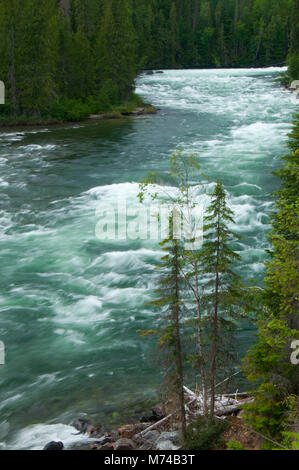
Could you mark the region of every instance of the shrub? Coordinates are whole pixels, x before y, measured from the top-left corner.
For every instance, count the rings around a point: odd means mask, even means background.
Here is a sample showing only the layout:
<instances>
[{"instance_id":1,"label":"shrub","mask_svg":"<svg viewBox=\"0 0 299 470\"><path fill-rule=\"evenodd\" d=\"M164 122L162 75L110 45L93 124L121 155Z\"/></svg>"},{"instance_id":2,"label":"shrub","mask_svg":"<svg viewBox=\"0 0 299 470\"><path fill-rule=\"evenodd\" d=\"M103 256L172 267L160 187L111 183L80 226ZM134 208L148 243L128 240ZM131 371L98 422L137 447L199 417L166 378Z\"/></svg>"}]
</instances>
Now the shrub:
<instances>
[{"instance_id":1,"label":"shrub","mask_svg":"<svg viewBox=\"0 0 299 470\"><path fill-rule=\"evenodd\" d=\"M278 389L272 384L262 384L255 394L255 401L250 404L244 405L244 421L255 430L269 437L271 437L277 440L281 440L282 436L283 424L285 420L285 416L287 411L287 406L283 397Z\"/></svg>"},{"instance_id":2,"label":"shrub","mask_svg":"<svg viewBox=\"0 0 299 470\"><path fill-rule=\"evenodd\" d=\"M228 450L233 450L238 451L245 450L245 449L242 444L238 441L234 439L230 441L226 444Z\"/></svg>"},{"instance_id":3,"label":"shrub","mask_svg":"<svg viewBox=\"0 0 299 470\"><path fill-rule=\"evenodd\" d=\"M193 422L187 427L185 440L185 444L184 446L186 450L211 450L217 447L224 445L223 434L227 430L229 426L226 421L218 420L214 420L210 418L200 417L195 421Z\"/></svg>"},{"instance_id":4,"label":"shrub","mask_svg":"<svg viewBox=\"0 0 299 470\"><path fill-rule=\"evenodd\" d=\"M84 103L80 100L70 99L66 99L61 101L54 104L50 111L51 116L59 120L64 121L78 121L87 118L91 114L91 110L88 104Z\"/></svg>"}]
</instances>

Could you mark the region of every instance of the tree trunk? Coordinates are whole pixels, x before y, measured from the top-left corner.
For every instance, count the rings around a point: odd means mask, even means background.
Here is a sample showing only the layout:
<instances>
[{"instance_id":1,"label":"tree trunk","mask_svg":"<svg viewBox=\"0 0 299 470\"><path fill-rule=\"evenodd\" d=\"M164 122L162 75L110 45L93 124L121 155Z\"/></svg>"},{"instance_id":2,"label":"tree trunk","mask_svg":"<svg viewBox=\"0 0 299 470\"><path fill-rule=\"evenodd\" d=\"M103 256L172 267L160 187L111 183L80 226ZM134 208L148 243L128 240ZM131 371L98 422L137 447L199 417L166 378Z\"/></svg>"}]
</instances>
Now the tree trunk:
<instances>
[{"instance_id":1,"label":"tree trunk","mask_svg":"<svg viewBox=\"0 0 299 470\"><path fill-rule=\"evenodd\" d=\"M219 213L218 216L217 239L216 269L215 285L214 317L213 318L213 337L212 352L211 375L211 390L210 409L210 413L211 417L214 417L215 411L215 404L216 382L217 356L218 344L218 315L219 293L219 265L220 245L219 241L220 235L220 226Z\"/></svg>"},{"instance_id":2,"label":"tree trunk","mask_svg":"<svg viewBox=\"0 0 299 470\"><path fill-rule=\"evenodd\" d=\"M178 390L179 408L180 406L181 423L183 438L186 434L186 416L185 412L184 391L183 369L182 358L182 353L180 331L180 308L179 304L180 300L178 278L179 280L179 274L178 257L176 251L175 284L175 295L176 303L173 310L174 314L174 325L175 333L174 333L176 345L176 360L175 358L176 365L176 369Z\"/></svg>"},{"instance_id":3,"label":"tree trunk","mask_svg":"<svg viewBox=\"0 0 299 470\"><path fill-rule=\"evenodd\" d=\"M195 31L198 23L199 4L199 0L194 0L194 4L193 19L193 31Z\"/></svg>"},{"instance_id":4,"label":"tree trunk","mask_svg":"<svg viewBox=\"0 0 299 470\"><path fill-rule=\"evenodd\" d=\"M14 111L14 115L18 115L19 107L17 97L16 77L15 66L15 35L14 28L12 27L10 32L11 44L10 62L9 73L9 78L11 89L11 98Z\"/></svg>"}]
</instances>

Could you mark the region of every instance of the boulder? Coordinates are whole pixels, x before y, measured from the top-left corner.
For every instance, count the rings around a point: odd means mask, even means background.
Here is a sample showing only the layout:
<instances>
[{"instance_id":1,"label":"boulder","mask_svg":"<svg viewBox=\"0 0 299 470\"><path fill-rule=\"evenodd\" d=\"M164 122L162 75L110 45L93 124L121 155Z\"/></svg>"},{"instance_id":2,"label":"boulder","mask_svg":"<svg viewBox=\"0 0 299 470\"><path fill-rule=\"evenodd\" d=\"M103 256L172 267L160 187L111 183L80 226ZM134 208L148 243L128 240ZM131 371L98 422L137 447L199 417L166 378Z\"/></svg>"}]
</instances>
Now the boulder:
<instances>
[{"instance_id":1,"label":"boulder","mask_svg":"<svg viewBox=\"0 0 299 470\"><path fill-rule=\"evenodd\" d=\"M83 434L87 432L92 427L89 422L85 419L80 418L76 419L70 424L74 427L81 433Z\"/></svg>"},{"instance_id":2,"label":"boulder","mask_svg":"<svg viewBox=\"0 0 299 470\"><path fill-rule=\"evenodd\" d=\"M163 405L157 404L159 405L154 406L151 410L153 414L156 418L157 420L161 420L162 419L166 416L165 412L163 408Z\"/></svg>"},{"instance_id":3,"label":"boulder","mask_svg":"<svg viewBox=\"0 0 299 470\"><path fill-rule=\"evenodd\" d=\"M59 441L59 442L52 441L45 445L45 448L44 446L43 450L48 451L52 451L63 450L64 446L62 442Z\"/></svg>"},{"instance_id":4,"label":"boulder","mask_svg":"<svg viewBox=\"0 0 299 470\"><path fill-rule=\"evenodd\" d=\"M179 446L175 446L170 440L158 440L160 441L156 443L156 450L167 451L173 450L177 450L181 448Z\"/></svg>"},{"instance_id":5,"label":"boulder","mask_svg":"<svg viewBox=\"0 0 299 470\"><path fill-rule=\"evenodd\" d=\"M162 432L160 435L159 440L168 440L172 442L174 444L178 445L180 444L182 439L181 434L181 433L177 431L173 431L171 432Z\"/></svg>"},{"instance_id":6,"label":"boulder","mask_svg":"<svg viewBox=\"0 0 299 470\"><path fill-rule=\"evenodd\" d=\"M154 450L154 444L149 441L145 441L138 450L143 450L147 451Z\"/></svg>"},{"instance_id":7,"label":"boulder","mask_svg":"<svg viewBox=\"0 0 299 470\"><path fill-rule=\"evenodd\" d=\"M124 438L120 438L115 444L114 449L115 451L128 450L136 450L137 446L136 446L135 442L130 439Z\"/></svg>"},{"instance_id":8,"label":"boulder","mask_svg":"<svg viewBox=\"0 0 299 470\"><path fill-rule=\"evenodd\" d=\"M159 421L165 417L165 413L162 405L155 405L151 410L151 414L145 415L140 418L140 422L155 422Z\"/></svg>"},{"instance_id":9,"label":"boulder","mask_svg":"<svg viewBox=\"0 0 299 470\"><path fill-rule=\"evenodd\" d=\"M155 444L157 450L178 450L181 446L181 440L182 440L180 432L174 431L172 432L162 432L157 440Z\"/></svg>"},{"instance_id":10,"label":"boulder","mask_svg":"<svg viewBox=\"0 0 299 470\"><path fill-rule=\"evenodd\" d=\"M160 437L160 433L158 431L154 430L150 431L147 432L147 433L143 435L143 438L147 441L152 442L150 443L155 443Z\"/></svg>"}]
</instances>

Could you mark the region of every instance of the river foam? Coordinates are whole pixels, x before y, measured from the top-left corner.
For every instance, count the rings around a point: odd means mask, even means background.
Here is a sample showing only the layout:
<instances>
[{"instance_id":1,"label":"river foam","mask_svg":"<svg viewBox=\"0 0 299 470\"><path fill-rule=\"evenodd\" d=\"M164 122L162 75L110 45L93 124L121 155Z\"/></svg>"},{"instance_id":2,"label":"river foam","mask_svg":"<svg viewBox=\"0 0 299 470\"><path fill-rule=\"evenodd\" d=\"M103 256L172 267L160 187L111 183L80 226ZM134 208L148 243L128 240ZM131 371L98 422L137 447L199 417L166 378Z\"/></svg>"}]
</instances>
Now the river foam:
<instances>
[{"instance_id":1,"label":"river foam","mask_svg":"<svg viewBox=\"0 0 299 470\"><path fill-rule=\"evenodd\" d=\"M68 426L73 418L86 412L93 422L105 422L115 411L133 408L138 401L152 398L160 383L160 375L152 359L155 349L154 340L142 338L135 332L156 326L155 310L149 304L158 280L157 268L163 251L156 240L99 240L96 235L97 209L106 204L116 209L120 200L132 209L137 205L138 183L150 170L161 173L156 189L160 193L175 193L168 171L170 154L177 148L197 155L204 175L192 182L197 201L206 208L217 177L224 181L236 222L234 228L243 238L235 247L242 257L239 269L247 282L252 278L262 286L274 192L279 183L271 173L280 166L279 157L285 153L285 145L295 107L288 93L274 81L282 69L265 69L211 70L179 70L137 77L137 91L143 99L162 108L157 115L139 119L13 132L0 132L0 250L1 254L0 339L5 341L8 361L1 371L1 406L0 445L4 448L41 448L51 440L61 440L68 444L85 437L73 437L74 429ZM240 357L254 340L254 332L248 329L239 331Z\"/></svg>"}]
</instances>

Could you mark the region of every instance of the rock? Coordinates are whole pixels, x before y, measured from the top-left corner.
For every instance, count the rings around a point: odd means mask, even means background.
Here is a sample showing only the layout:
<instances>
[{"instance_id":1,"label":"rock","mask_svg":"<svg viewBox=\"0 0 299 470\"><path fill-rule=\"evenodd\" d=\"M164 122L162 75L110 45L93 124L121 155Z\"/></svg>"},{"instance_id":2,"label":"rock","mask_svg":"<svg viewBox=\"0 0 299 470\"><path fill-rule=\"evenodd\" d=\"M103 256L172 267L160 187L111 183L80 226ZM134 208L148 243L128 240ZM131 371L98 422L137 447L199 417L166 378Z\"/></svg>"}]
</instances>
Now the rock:
<instances>
[{"instance_id":1,"label":"rock","mask_svg":"<svg viewBox=\"0 0 299 470\"><path fill-rule=\"evenodd\" d=\"M146 75L152 75L155 73L151 70L147 70L149 71L146 71Z\"/></svg>"},{"instance_id":2,"label":"rock","mask_svg":"<svg viewBox=\"0 0 299 470\"><path fill-rule=\"evenodd\" d=\"M140 419L141 422L156 422L164 418L165 417L165 413L162 405L155 405L151 410L152 413L147 415L142 416Z\"/></svg>"},{"instance_id":3,"label":"rock","mask_svg":"<svg viewBox=\"0 0 299 470\"><path fill-rule=\"evenodd\" d=\"M145 435L144 433L143 438L147 441L152 442L150 443L155 443L160 437L160 433L158 431L154 430L152 431L148 431Z\"/></svg>"},{"instance_id":4,"label":"rock","mask_svg":"<svg viewBox=\"0 0 299 470\"><path fill-rule=\"evenodd\" d=\"M159 445L160 442L169 441L174 445L176 446L181 444L181 435L179 432L175 431L171 432L162 432L160 435L160 436L156 442L156 445Z\"/></svg>"},{"instance_id":5,"label":"rock","mask_svg":"<svg viewBox=\"0 0 299 470\"><path fill-rule=\"evenodd\" d=\"M83 434L87 432L92 427L88 421L84 419L80 418L75 420L70 424L74 427L81 433Z\"/></svg>"},{"instance_id":6,"label":"rock","mask_svg":"<svg viewBox=\"0 0 299 470\"><path fill-rule=\"evenodd\" d=\"M156 74L163 74L165 72L161 71L156 71Z\"/></svg>"},{"instance_id":7,"label":"rock","mask_svg":"<svg viewBox=\"0 0 299 470\"><path fill-rule=\"evenodd\" d=\"M108 436L115 442L119 439L119 435L117 431L111 430L113 431L111 431L105 434Z\"/></svg>"},{"instance_id":8,"label":"rock","mask_svg":"<svg viewBox=\"0 0 299 470\"><path fill-rule=\"evenodd\" d=\"M68 448L68 450L85 451L90 450L90 443L87 438L86 441L80 442L79 442L72 444L70 448Z\"/></svg>"},{"instance_id":9,"label":"rock","mask_svg":"<svg viewBox=\"0 0 299 470\"><path fill-rule=\"evenodd\" d=\"M113 443L108 443L107 441L107 443L99 447L99 450L108 451L113 451L115 446L114 445Z\"/></svg>"},{"instance_id":10,"label":"rock","mask_svg":"<svg viewBox=\"0 0 299 470\"><path fill-rule=\"evenodd\" d=\"M175 446L170 440L159 440L159 443L156 444L156 450L160 450L164 451L171 450L177 450L181 448L179 446Z\"/></svg>"},{"instance_id":11,"label":"rock","mask_svg":"<svg viewBox=\"0 0 299 470\"><path fill-rule=\"evenodd\" d=\"M100 429L100 428L95 426L89 425L88 425L86 429L86 431L90 436L94 435L99 434L101 430Z\"/></svg>"},{"instance_id":12,"label":"rock","mask_svg":"<svg viewBox=\"0 0 299 470\"><path fill-rule=\"evenodd\" d=\"M137 434L146 429L147 425L148 424L142 423L141 424L137 424L127 425L120 427L117 432L118 432L118 435L122 438L126 438L131 439Z\"/></svg>"},{"instance_id":13,"label":"rock","mask_svg":"<svg viewBox=\"0 0 299 470\"><path fill-rule=\"evenodd\" d=\"M138 450L143 450L147 451L154 450L154 444L153 444L149 441L145 441L142 445Z\"/></svg>"},{"instance_id":14,"label":"rock","mask_svg":"<svg viewBox=\"0 0 299 470\"><path fill-rule=\"evenodd\" d=\"M142 423L149 423L157 421L156 417L152 414L147 414L149 415L145 415L141 416L140 421Z\"/></svg>"},{"instance_id":15,"label":"rock","mask_svg":"<svg viewBox=\"0 0 299 470\"><path fill-rule=\"evenodd\" d=\"M115 451L128 450L136 450L137 446L136 446L135 442L130 439L124 438L120 439L115 443L114 449Z\"/></svg>"},{"instance_id":16,"label":"rock","mask_svg":"<svg viewBox=\"0 0 299 470\"><path fill-rule=\"evenodd\" d=\"M166 416L165 413L163 409L163 405L157 404L159 405L154 406L151 410L154 416L159 420L163 419Z\"/></svg>"},{"instance_id":17,"label":"rock","mask_svg":"<svg viewBox=\"0 0 299 470\"><path fill-rule=\"evenodd\" d=\"M113 437L107 436L103 436L98 439L97 440L95 443L96 445L100 445L101 446L107 443L111 443L115 442L115 439L111 438ZM117 438L118 440L118 437Z\"/></svg>"},{"instance_id":18,"label":"rock","mask_svg":"<svg viewBox=\"0 0 299 470\"><path fill-rule=\"evenodd\" d=\"M48 451L52 451L63 450L64 446L62 442L59 441L59 442L52 441L45 445L45 448L44 446L43 450Z\"/></svg>"}]
</instances>

